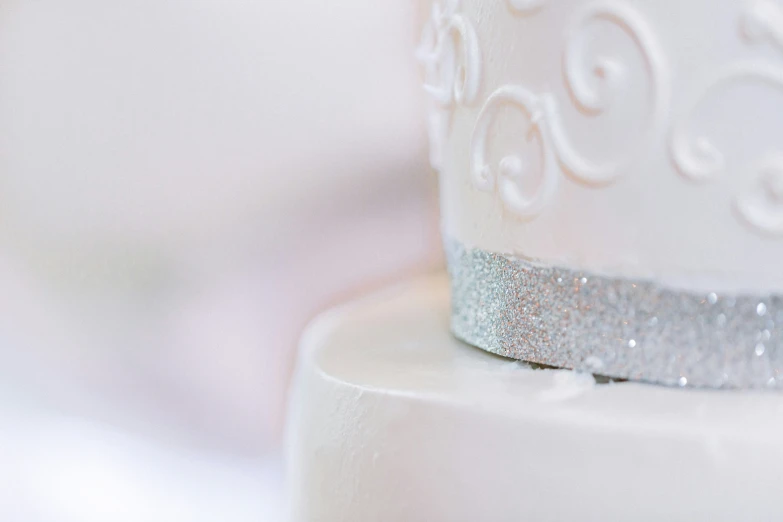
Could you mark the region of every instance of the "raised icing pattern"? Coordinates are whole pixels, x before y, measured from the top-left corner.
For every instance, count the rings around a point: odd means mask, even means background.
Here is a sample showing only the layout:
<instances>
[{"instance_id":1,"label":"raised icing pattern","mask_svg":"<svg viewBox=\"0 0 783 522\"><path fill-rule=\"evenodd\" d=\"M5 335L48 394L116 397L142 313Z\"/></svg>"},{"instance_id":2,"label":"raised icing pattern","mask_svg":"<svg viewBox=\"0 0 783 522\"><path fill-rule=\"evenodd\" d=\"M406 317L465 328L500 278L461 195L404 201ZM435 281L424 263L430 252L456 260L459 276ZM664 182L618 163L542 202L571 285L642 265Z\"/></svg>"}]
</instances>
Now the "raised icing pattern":
<instances>
[{"instance_id":1,"label":"raised icing pattern","mask_svg":"<svg viewBox=\"0 0 783 522\"><path fill-rule=\"evenodd\" d=\"M481 190L490 191L498 184L501 198L508 210L521 217L530 218L539 213L552 196L557 186L558 178L558 168L553 148L546 144L551 140L548 125L548 119L545 114L547 104L541 96L521 86L509 85L500 88L491 94L480 114L473 134L471 148L471 176L474 186ZM533 194L527 195L520 187L523 176L527 175L529 162L523 157L513 154L505 156L500 161L497 175L491 168L485 157L490 127L502 108L508 106L513 106L525 112L531 125L531 133L536 135L540 144L543 156L543 169L541 181Z\"/></svg>"},{"instance_id":2,"label":"raised icing pattern","mask_svg":"<svg viewBox=\"0 0 783 522\"><path fill-rule=\"evenodd\" d=\"M670 140L670 151L674 165L683 176L695 182L704 182L714 180L728 168L724 153L706 135L692 136L688 128L695 112L709 95L727 88L733 84L760 83L783 91L783 66L764 60L744 60L728 64L714 76L700 92L697 100L691 104L689 111L673 125ZM782 155L768 153L752 167L745 177L750 176L754 186L735 196L734 205L740 219L756 230L766 234L783 234L783 168ZM739 22L740 33L750 44L769 43L783 52L783 8L776 2L769 0L759 0L750 4L742 11Z\"/></svg>"},{"instance_id":3,"label":"raised icing pattern","mask_svg":"<svg viewBox=\"0 0 783 522\"><path fill-rule=\"evenodd\" d=\"M647 137L659 129L668 112L670 93L670 74L665 55L654 32L641 15L629 6L617 1L603 1L588 4L574 15L568 34L570 35L564 58L566 83L578 104L585 110L595 113L603 112L610 106L627 80L623 64L603 56L597 57L587 69L582 66L586 61L582 51L583 47L578 36L582 28L592 20L605 20L621 28L634 42L641 52L648 72L651 88L650 120L647 124ZM612 181L623 172L624 167L639 157L650 140L644 139L619 159L601 164L592 162L581 156L571 145L559 118L554 118L552 122L553 142L559 158L570 173L580 181L590 184L604 184ZM584 70L590 70L597 88L592 87ZM557 106L553 104L552 111L557 111Z\"/></svg>"},{"instance_id":4,"label":"raised icing pattern","mask_svg":"<svg viewBox=\"0 0 783 522\"><path fill-rule=\"evenodd\" d=\"M726 169L726 161L723 154L708 137L703 135L692 137L689 132L688 125L693 118L693 114L707 96L732 84L753 82L762 83L783 90L783 68L771 64L764 61L754 61L731 64L716 75L700 93L697 101L691 105L690 111L672 127L670 148L674 164L680 173L690 180L700 182L710 180Z\"/></svg>"},{"instance_id":5,"label":"raised icing pattern","mask_svg":"<svg viewBox=\"0 0 783 522\"><path fill-rule=\"evenodd\" d=\"M571 101L584 117L593 117L615 107L624 94L632 88L635 73L620 59L604 55L588 56L588 24L597 21L609 22L623 31L644 61L650 102L645 121L627 121L644 128L642 134L618 156L607 161L594 161L567 128L561 115L562 103L549 87L518 84L502 85L488 96L475 124L470 149L470 178L477 189L497 192L506 209L525 220L536 217L555 196L561 173L586 186L601 187L612 183L632 168L649 148L667 140L674 168L690 181L705 182L723 177L728 168L730 148L719 148L711 135L718 127L701 134L691 133L697 114L707 108L705 102L736 84L757 83L783 92L783 59L739 58L717 68L675 120L669 121L673 83L666 56L655 32L643 15L624 0L599 0L578 5L566 25L561 69ZM459 0L436 4L420 56L427 67L427 89L437 107L429 117L434 165L439 166L450 123L452 107L476 101L481 81L481 56L474 28L459 11ZM783 235L783 167L783 150L760 150L761 157L747 163L741 179L748 181L733 197L734 214L744 223L766 235ZM749 46L777 50L783 58L783 6L779 0L750 0L739 7L738 29L743 42ZM507 109L517 109L528 117L531 138L540 152L540 162L535 163L522 151L505 155L493 166L487 158L493 123ZM510 13L533 16L548 6L552 0L504 0ZM706 71L695 71L697 77Z\"/></svg>"},{"instance_id":6,"label":"raised icing pattern","mask_svg":"<svg viewBox=\"0 0 783 522\"><path fill-rule=\"evenodd\" d=\"M585 157L574 147L562 122L558 102L550 92L536 92L523 85L507 85L501 87L490 96L481 112L474 130L471 147L471 177L475 186L482 190L491 190L497 185L503 202L511 212L523 218L534 218L544 207L555 192L560 169L582 184L598 186L610 183L620 176L631 162L637 159L649 141L645 138L619 158L599 163ZM589 115L601 113L611 106L627 79L623 64L601 55L589 63L582 50L580 35L583 28L591 21L602 20L615 24L631 38L642 54L651 82L651 115L646 134L654 133L660 126L668 110L670 81L666 60L654 33L640 14L628 6L618 1L591 2L575 12L567 30L567 41L563 57L565 82L580 109ZM543 159L543 168L540 181L532 194L525 194L520 182L528 173L526 166L530 163L518 155L508 155L501 159L496 174L486 160L487 141L491 125L504 105L515 107L526 113L530 120L531 130L539 138ZM531 2L516 2L516 7L533 6Z\"/></svg>"},{"instance_id":7,"label":"raised icing pattern","mask_svg":"<svg viewBox=\"0 0 783 522\"><path fill-rule=\"evenodd\" d=\"M735 208L741 218L747 223L761 231L772 234L783 234L783 155L773 154L762 159L751 174L752 185L735 198Z\"/></svg>"},{"instance_id":8,"label":"raised icing pattern","mask_svg":"<svg viewBox=\"0 0 783 522\"><path fill-rule=\"evenodd\" d=\"M455 104L469 104L476 100L481 80L481 56L475 31L469 20L459 13L460 0L447 0L443 3L434 2L430 19L425 28L417 55L425 70L425 89L429 94L433 102L428 119L428 128L430 140L430 157L432 165L437 169L441 168L444 144L448 135L451 118L451 112Z\"/></svg>"},{"instance_id":9,"label":"raised icing pattern","mask_svg":"<svg viewBox=\"0 0 783 522\"><path fill-rule=\"evenodd\" d=\"M783 51L783 10L779 4L772 0L757 0L746 8L741 15L740 24L741 33L749 43L759 43L765 41L769 41Z\"/></svg>"}]
</instances>

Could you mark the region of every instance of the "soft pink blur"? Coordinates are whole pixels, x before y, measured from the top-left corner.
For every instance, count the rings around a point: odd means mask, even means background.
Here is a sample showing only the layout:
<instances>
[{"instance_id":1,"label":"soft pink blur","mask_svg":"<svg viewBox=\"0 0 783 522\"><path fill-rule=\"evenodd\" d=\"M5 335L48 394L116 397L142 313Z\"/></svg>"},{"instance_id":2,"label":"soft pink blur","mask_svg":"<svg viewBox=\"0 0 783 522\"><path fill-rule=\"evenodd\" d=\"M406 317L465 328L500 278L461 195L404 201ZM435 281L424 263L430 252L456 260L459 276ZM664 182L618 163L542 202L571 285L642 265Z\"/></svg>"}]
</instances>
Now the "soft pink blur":
<instances>
[{"instance_id":1,"label":"soft pink blur","mask_svg":"<svg viewBox=\"0 0 783 522\"><path fill-rule=\"evenodd\" d=\"M439 264L433 176L427 166L419 75L413 58L419 4L413 0L318 2L314 0L72 0L8 0L0 16L0 344L3 410L18 436L4 441L10 454L39 453L34 470L25 459L15 459L24 491L15 496L17 511L58 498L35 474L55 470L67 484L70 466L96 456L84 453L90 444L73 444L81 426L66 419L84 418L106 428L84 428L85 437L115 441L114 429L149 442L120 444L120 451L155 460L157 444L204 449L202 476L208 477L213 454L248 461L275 459L288 378L300 329L317 311L354 293ZM124 458L116 457L95 477L122 475ZM77 506L70 520L94 520ZM48 521L51 507L29 517ZM88 488L91 475L71 477ZM27 433L46 433L46 438L28 438Z\"/></svg>"}]
</instances>

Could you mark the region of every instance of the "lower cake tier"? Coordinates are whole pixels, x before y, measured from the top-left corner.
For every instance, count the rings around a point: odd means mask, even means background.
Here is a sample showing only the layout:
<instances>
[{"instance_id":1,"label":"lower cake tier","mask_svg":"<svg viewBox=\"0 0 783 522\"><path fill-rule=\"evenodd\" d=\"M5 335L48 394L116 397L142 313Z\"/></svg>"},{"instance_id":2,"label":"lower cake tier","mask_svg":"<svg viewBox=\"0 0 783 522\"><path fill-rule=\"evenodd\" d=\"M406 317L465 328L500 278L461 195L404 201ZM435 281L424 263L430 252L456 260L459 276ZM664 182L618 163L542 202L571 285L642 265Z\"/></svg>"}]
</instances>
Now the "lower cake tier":
<instances>
[{"instance_id":1,"label":"lower cake tier","mask_svg":"<svg viewBox=\"0 0 783 522\"><path fill-rule=\"evenodd\" d=\"M302 340L299 365L293 387L286 437L291 521L534 521L593 520L773 520L783 512L783 398L779 393L692 390L623 382L598 383L591 375L562 370L539 369L494 356L455 340L449 333L449 296L446 275L438 275L388 290L324 314L309 327Z\"/></svg>"}]
</instances>

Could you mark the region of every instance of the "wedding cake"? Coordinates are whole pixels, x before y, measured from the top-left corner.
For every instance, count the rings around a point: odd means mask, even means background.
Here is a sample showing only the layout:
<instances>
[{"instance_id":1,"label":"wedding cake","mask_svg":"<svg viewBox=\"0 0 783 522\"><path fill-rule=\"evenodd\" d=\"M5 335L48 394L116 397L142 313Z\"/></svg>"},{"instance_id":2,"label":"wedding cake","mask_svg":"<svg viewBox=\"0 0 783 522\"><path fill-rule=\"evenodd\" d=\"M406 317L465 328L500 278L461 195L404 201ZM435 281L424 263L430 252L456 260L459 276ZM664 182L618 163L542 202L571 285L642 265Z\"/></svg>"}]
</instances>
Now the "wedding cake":
<instances>
[{"instance_id":1,"label":"wedding cake","mask_svg":"<svg viewBox=\"0 0 783 522\"><path fill-rule=\"evenodd\" d=\"M433 3L419 52L430 102L428 121L433 165L440 173L442 224L449 274L416 281L331 312L314 322L304 337L289 419L288 446L293 520L752 520L775 520L783 474L782 416L783 318L783 2L770 0L452 0Z\"/></svg>"}]
</instances>

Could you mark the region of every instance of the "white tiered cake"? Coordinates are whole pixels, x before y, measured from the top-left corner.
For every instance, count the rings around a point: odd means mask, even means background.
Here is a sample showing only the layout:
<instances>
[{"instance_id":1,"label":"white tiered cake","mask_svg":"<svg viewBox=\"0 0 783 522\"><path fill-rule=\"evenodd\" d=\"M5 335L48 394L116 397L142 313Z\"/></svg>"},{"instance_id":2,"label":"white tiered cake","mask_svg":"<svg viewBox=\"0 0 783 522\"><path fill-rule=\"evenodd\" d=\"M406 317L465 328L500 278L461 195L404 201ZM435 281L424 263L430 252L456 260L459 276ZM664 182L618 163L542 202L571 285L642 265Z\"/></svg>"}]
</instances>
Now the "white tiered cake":
<instances>
[{"instance_id":1,"label":"white tiered cake","mask_svg":"<svg viewBox=\"0 0 783 522\"><path fill-rule=\"evenodd\" d=\"M783 386L783 142L783 1L764 0L453 0L434 4L420 51L432 104L429 119L433 163L440 172L443 225L452 291L448 299L445 278L420 281L330 313L315 323L304 338L288 431L293 520L701 520L776 519L783 476L783 448L776 430L783 427L783 397L775 389ZM482 352L448 335L449 300L451 330L458 339L498 355L571 370L540 369Z\"/></svg>"}]
</instances>

